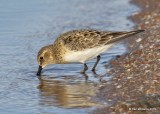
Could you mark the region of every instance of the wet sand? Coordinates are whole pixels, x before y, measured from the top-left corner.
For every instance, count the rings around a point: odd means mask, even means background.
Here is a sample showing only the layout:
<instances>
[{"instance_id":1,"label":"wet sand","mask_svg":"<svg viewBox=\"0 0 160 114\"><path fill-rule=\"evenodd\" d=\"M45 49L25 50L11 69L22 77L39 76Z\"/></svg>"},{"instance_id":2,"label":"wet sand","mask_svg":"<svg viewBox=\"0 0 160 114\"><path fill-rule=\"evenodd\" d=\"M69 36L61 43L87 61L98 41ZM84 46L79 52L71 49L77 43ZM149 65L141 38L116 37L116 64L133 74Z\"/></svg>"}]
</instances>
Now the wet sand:
<instances>
[{"instance_id":1,"label":"wet sand","mask_svg":"<svg viewBox=\"0 0 160 114\"><path fill-rule=\"evenodd\" d=\"M108 81L106 85L100 88L100 90L96 97L101 100L105 101L109 104L106 107L97 109L91 113L96 114L100 114L115 113L117 114L122 113L133 114L131 113L140 114L158 114L160 111L160 9L159 11L160 4L160 0L135 0L131 2L143 8L141 12L137 14L133 14L130 18L136 24L135 29L145 29L146 31L142 34L133 37L126 41L129 51L124 55L114 60L110 61L110 63L106 65L106 67L111 66L110 71L108 71L108 74L112 75L113 79L110 81Z\"/></svg>"}]
</instances>

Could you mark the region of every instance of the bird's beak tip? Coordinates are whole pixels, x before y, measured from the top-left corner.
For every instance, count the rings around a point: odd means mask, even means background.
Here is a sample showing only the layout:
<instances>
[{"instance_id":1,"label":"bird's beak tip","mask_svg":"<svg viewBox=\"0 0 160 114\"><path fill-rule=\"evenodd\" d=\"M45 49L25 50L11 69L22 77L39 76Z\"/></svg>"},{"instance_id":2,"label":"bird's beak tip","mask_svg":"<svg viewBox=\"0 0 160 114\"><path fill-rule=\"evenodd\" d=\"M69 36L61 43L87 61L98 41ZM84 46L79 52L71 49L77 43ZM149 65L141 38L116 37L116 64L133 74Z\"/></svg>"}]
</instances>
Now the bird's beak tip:
<instances>
[{"instance_id":1,"label":"bird's beak tip","mask_svg":"<svg viewBox=\"0 0 160 114\"><path fill-rule=\"evenodd\" d=\"M41 74L42 68L43 70L42 66L41 67L40 64L37 72L37 76L40 76Z\"/></svg>"},{"instance_id":2,"label":"bird's beak tip","mask_svg":"<svg viewBox=\"0 0 160 114\"><path fill-rule=\"evenodd\" d=\"M38 72L37 73L36 75L39 76L42 74Z\"/></svg>"}]
</instances>

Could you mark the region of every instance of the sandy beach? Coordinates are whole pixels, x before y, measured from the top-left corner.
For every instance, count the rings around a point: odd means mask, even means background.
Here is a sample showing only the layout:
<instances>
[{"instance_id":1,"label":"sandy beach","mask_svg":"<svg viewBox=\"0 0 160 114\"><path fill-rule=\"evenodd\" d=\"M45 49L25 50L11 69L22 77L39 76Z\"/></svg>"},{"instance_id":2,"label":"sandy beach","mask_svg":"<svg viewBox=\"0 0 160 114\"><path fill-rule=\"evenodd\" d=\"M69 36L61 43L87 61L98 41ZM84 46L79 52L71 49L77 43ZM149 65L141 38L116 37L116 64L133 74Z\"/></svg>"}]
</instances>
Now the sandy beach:
<instances>
[{"instance_id":1,"label":"sandy beach","mask_svg":"<svg viewBox=\"0 0 160 114\"><path fill-rule=\"evenodd\" d=\"M112 105L107 106L104 108L100 108L94 111L93 114L105 114L110 113L117 114L122 113L133 114L131 113L138 114L158 114L160 111L160 9L159 11L160 4L160 0L133 0L132 3L137 5L142 8L141 12L137 14L134 14L129 18L136 24L135 29L143 29L147 30L142 34L133 37L126 41L129 52L119 57L115 60L110 61L109 65L106 65L106 67L111 65L110 71L108 71L108 74L112 75L113 79L100 89L100 91L97 95L98 98L107 102Z\"/></svg>"}]
</instances>

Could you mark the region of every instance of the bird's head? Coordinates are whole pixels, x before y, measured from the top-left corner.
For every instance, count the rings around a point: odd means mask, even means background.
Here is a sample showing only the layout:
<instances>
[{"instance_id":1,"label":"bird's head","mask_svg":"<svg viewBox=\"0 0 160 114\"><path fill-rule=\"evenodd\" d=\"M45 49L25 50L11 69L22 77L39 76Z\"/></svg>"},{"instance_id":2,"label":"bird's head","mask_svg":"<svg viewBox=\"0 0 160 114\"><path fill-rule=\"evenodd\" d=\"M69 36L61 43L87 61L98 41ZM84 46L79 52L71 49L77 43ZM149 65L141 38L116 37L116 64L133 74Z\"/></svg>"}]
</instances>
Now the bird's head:
<instances>
[{"instance_id":1,"label":"bird's head","mask_svg":"<svg viewBox=\"0 0 160 114\"><path fill-rule=\"evenodd\" d=\"M47 45L49 46L42 47L38 53L37 57L37 61L39 65L39 66L38 70L37 75L40 75L43 68L48 65L51 64L55 63L54 62L53 50L53 46L51 45Z\"/></svg>"}]
</instances>

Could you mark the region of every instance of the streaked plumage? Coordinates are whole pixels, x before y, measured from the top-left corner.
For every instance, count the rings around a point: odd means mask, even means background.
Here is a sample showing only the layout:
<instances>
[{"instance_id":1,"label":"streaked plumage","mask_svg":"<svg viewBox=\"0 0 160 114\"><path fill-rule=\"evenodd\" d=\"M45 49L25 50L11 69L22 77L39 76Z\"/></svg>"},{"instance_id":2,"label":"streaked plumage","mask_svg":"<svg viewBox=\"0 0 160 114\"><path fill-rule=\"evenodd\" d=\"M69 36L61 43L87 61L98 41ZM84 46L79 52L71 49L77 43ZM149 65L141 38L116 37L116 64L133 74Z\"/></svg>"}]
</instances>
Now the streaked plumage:
<instances>
[{"instance_id":1,"label":"streaked plumage","mask_svg":"<svg viewBox=\"0 0 160 114\"><path fill-rule=\"evenodd\" d=\"M88 60L98 56L112 46L115 42L130 36L138 33L143 31L145 30L138 30L126 32L110 32L106 31L90 30L73 30L60 35L55 41L53 44L53 45L46 46L44 47L39 51L37 59L40 66L39 68L41 69L45 67L46 65L51 64L60 64L73 63L80 62L78 63L83 63L87 66L85 63ZM38 70L40 71L36 74L40 74L41 70ZM96 65L93 67L96 67L97 63ZM88 69L88 68L89 67L85 68Z\"/></svg>"}]
</instances>

